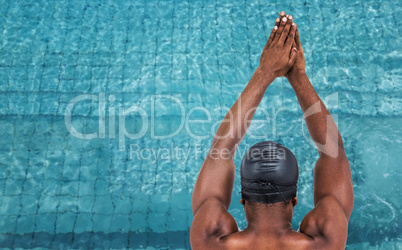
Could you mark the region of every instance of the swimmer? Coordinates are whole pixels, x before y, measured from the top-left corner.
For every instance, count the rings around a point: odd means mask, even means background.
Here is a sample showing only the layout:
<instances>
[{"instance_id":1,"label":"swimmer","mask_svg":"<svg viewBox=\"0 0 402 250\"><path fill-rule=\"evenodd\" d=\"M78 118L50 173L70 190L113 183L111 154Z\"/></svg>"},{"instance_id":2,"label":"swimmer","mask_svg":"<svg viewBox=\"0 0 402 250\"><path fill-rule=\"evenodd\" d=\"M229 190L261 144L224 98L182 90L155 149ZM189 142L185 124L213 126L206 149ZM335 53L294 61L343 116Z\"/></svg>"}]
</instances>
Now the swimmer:
<instances>
[{"instance_id":1,"label":"swimmer","mask_svg":"<svg viewBox=\"0 0 402 250\"><path fill-rule=\"evenodd\" d=\"M193 249L344 249L347 241L348 222L353 209L354 197L350 167L339 132L332 117L311 84L306 74L304 55L300 41L298 29L291 16L282 11L263 50L258 67L247 85L218 128L208 155L204 161L194 188L192 198L192 209L194 217L190 232L190 241ZM251 147L243 157L240 168L241 182L241 197L240 202L244 207L248 227L241 232L235 220L228 211L231 201L236 171L233 158L238 146L247 132L252 118L266 90L274 79L285 75L294 90L304 115L308 130L317 147L319 156L314 169L314 208L304 216L297 232L291 228L294 209L298 202L296 194L298 183L298 165L295 155L284 145L271 141L260 142Z\"/></svg>"}]
</instances>

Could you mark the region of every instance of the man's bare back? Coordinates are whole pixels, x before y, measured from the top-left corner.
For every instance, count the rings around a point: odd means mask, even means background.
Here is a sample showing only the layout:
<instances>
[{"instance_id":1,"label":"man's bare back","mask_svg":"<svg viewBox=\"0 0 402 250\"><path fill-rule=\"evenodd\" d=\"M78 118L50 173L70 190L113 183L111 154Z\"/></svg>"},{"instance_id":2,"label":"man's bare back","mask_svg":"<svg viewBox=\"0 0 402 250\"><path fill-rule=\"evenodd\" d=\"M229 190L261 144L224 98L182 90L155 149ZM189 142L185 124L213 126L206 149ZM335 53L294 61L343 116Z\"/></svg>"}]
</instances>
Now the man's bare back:
<instances>
[{"instance_id":1,"label":"man's bare back","mask_svg":"<svg viewBox=\"0 0 402 250\"><path fill-rule=\"evenodd\" d=\"M256 235L252 232L248 232L247 229L239 232L228 235L224 240L224 248L231 249L296 249L314 249L314 243L312 239L307 236L303 234L298 232L292 231L282 234L277 234L273 233L264 235Z\"/></svg>"},{"instance_id":2,"label":"man's bare back","mask_svg":"<svg viewBox=\"0 0 402 250\"><path fill-rule=\"evenodd\" d=\"M277 19L274 28L262 53L259 67L239 98L223 120L232 122L223 122L218 129L209 154L204 161L193 192L192 203L194 219L190 231L191 246L195 249L337 249L344 249L346 244L348 223L353 207L354 198L350 168L339 132L330 114L312 86L305 72L305 62L297 27L293 22L292 17L281 11L281 19ZM294 208L297 204L297 198L285 190L292 190L277 179L273 181L264 179L264 172L249 182L242 175L242 197L240 201L244 206L247 222L247 229L240 231L235 220L228 211L234 184L235 167L233 157L238 145L242 140L247 130L253 115L268 87L275 77L286 76L295 92L304 114L308 130L318 149L319 157L314 170L314 208L304 217L297 232L291 228ZM266 161L263 166L275 167L269 170L259 167L254 171L277 171L277 161ZM261 187L261 191L254 189L248 190L248 184ZM280 196L284 201L278 201ZM242 165L242 169L249 168ZM241 131L240 137L237 131ZM256 162L260 163L260 158Z\"/></svg>"}]
</instances>

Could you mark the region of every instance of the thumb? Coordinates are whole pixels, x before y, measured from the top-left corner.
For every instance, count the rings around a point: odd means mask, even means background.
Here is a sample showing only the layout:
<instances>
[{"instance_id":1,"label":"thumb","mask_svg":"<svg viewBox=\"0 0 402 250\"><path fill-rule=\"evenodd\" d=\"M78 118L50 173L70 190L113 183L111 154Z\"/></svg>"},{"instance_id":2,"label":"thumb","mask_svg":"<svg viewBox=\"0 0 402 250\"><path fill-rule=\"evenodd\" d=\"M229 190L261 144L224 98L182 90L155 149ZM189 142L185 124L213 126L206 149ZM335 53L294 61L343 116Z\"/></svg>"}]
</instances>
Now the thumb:
<instances>
[{"instance_id":1,"label":"thumb","mask_svg":"<svg viewBox=\"0 0 402 250\"><path fill-rule=\"evenodd\" d=\"M294 47L293 47L291 52L289 61L288 62L288 66L291 67L293 66L297 58L298 52L297 54L297 49Z\"/></svg>"}]
</instances>

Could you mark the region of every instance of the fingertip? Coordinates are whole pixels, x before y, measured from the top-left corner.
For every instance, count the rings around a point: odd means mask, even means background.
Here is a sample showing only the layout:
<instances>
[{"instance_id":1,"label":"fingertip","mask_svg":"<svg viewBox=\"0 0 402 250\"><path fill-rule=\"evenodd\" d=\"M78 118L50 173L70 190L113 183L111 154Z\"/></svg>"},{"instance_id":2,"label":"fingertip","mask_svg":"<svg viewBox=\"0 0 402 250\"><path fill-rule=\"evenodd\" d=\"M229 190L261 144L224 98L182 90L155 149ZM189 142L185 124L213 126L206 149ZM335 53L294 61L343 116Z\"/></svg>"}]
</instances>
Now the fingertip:
<instances>
[{"instance_id":1,"label":"fingertip","mask_svg":"<svg viewBox=\"0 0 402 250\"><path fill-rule=\"evenodd\" d=\"M276 26L275 25L274 30L277 30L278 28L278 26Z\"/></svg>"},{"instance_id":2,"label":"fingertip","mask_svg":"<svg viewBox=\"0 0 402 250\"><path fill-rule=\"evenodd\" d=\"M284 23L288 20L287 19L286 17L283 17L282 20Z\"/></svg>"}]
</instances>

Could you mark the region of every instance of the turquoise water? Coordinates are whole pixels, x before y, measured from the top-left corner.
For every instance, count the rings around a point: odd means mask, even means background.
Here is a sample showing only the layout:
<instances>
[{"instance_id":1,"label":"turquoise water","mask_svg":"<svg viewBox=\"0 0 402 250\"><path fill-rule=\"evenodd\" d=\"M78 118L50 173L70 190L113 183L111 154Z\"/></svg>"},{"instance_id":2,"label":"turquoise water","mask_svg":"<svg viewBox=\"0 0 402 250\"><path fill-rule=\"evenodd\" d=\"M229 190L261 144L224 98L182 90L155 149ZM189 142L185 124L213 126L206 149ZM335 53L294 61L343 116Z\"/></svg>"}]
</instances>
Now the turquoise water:
<instances>
[{"instance_id":1,"label":"turquoise water","mask_svg":"<svg viewBox=\"0 0 402 250\"><path fill-rule=\"evenodd\" d=\"M402 8L398 1L291 1L194 1L0 1L0 202L0 247L89 248L189 248L189 228L191 224L191 193L205 152L209 147L217 121L223 118L226 108L232 105L258 65L259 56L273 25L273 21L281 10L291 13L298 25L306 57L307 72L314 86L336 118L351 165L355 192L355 205L349 228L348 249L401 249L402 228L401 201L402 118L401 21ZM293 91L285 79L277 79L268 89L236 159L237 177L230 210L241 228L247 227L240 203L239 160L247 147L264 139L279 141L295 153L300 165L299 203L295 211L293 226L296 230L302 218L313 206L312 170L318 155L308 140L302 114ZM123 120L118 117L125 112L131 111ZM82 98L74 105L70 103L75 97ZM190 123L201 118L205 123Z\"/></svg>"}]
</instances>

